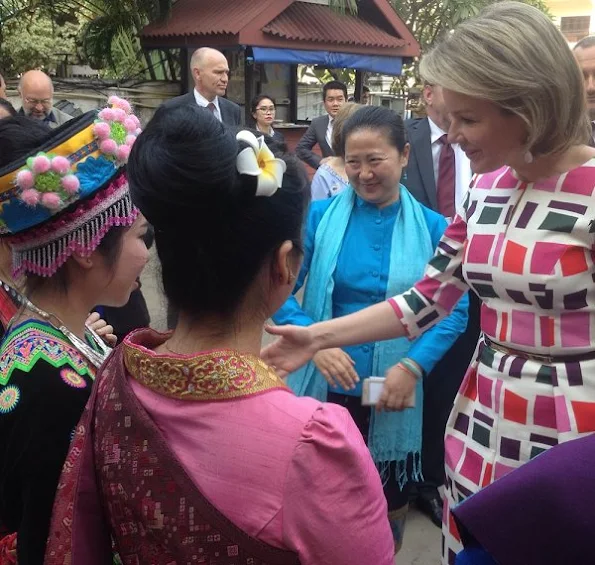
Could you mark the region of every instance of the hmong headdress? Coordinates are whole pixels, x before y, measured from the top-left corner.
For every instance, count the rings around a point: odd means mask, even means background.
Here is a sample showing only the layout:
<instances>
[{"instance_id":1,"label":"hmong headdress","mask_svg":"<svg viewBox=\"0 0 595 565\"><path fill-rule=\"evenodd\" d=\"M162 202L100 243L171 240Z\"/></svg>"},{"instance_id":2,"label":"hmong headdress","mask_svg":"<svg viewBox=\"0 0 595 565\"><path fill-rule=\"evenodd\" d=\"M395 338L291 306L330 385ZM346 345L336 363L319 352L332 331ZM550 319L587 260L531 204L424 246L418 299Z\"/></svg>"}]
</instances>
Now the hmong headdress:
<instances>
[{"instance_id":1,"label":"hmong headdress","mask_svg":"<svg viewBox=\"0 0 595 565\"><path fill-rule=\"evenodd\" d=\"M48 277L52 276L75 251L86 257L92 253L112 226L131 226L139 213L130 200L125 173L125 168L132 145L140 132L140 122L132 112L129 102L117 97L110 97L108 109L89 112L54 130L48 141L27 158L19 160L0 170L0 235L7 236L13 251L13 270L15 278L26 272Z\"/></svg>"}]
</instances>

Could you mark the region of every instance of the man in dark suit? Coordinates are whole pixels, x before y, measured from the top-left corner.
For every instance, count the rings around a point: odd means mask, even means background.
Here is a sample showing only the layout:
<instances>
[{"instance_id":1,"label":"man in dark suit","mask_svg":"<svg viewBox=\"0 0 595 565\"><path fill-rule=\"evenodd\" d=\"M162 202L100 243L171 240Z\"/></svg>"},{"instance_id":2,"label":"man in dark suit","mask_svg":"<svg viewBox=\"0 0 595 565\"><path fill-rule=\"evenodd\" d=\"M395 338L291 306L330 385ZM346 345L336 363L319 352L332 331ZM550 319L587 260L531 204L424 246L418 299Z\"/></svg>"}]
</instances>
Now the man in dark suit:
<instances>
[{"instance_id":1,"label":"man in dark suit","mask_svg":"<svg viewBox=\"0 0 595 565\"><path fill-rule=\"evenodd\" d=\"M440 86L425 85L423 95L428 117L406 121L406 126L410 147L409 162L402 181L416 199L428 207L441 213L450 220L461 207L472 178L470 163L460 146L448 143L447 134L450 125ZM422 456L423 483L419 483L414 491L418 508L428 515L439 528L442 520L442 501L437 488L444 483L444 437L445 427L457 392L475 350L480 330L479 317L480 303L476 295L470 291L469 319L467 328L431 373L424 379L424 402Z\"/></svg>"},{"instance_id":2,"label":"man in dark suit","mask_svg":"<svg viewBox=\"0 0 595 565\"><path fill-rule=\"evenodd\" d=\"M315 169L318 168L323 158L334 156L334 153L331 147L333 124L334 119L340 108L347 100L347 89L345 85L338 81L330 81L323 86L323 100L327 115L318 117L312 120L308 129L299 142L296 147L296 154L303 161ZM322 153L322 157L314 153L312 149L317 143Z\"/></svg>"},{"instance_id":3,"label":"man in dark suit","mask_svg":"<svg viewBox=\"0 0 595 565\"><path fill-rule=\"evenodd\" d=\"M575 46L573 50L575 56L583 74L589 115L594 133L591 137L590 145L595 147L595 36L589 36L580 40Z\"/></svg>"},{"instance_id":4,"label":"man in dark suit","mask_svg":"<svg viewBox=\"0 0 595 565\"><path fill-rule=\"evenodd\" d=\"M212 111L216 118L225 124L232 126L238 126L242 124L242 112L240 106L231 101L224 98L229 80L229 66L226 58L220 51L206 47L197 49L192 56L190 65L195 87L193 91L168 101L162 106L169 108L187 104L196 104Z\"/></svg>"}]
</instances>

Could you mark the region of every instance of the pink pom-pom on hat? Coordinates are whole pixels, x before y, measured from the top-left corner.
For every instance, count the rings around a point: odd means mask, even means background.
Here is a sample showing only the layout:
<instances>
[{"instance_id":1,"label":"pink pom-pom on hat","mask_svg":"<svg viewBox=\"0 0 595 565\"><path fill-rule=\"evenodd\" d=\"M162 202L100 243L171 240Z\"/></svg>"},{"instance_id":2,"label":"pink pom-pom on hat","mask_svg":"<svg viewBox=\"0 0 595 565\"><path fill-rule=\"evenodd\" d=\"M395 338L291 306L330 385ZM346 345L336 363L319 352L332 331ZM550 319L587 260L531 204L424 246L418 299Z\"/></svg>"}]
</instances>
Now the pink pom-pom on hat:
<instances>
[{"instance_id":1,"label":"pink pom-pom on hat","mask_svg":"<svg viewBox=\"0 0 595 565\"><path fill-rule=\"evenodd\" d=\"M100 122L94 125L94 132L96 136L100 139L107 139L111 133L111 129L108 123L104 122Z\"/></svg>"},{"instance_id":2,"label":"pink pom-pom on hat","mask_svg":"<svg viewBox=\"0 0 595 565\"><path fill-rule=\"evenodd\" d=\"M137 136L135 135L128 135L125 142L128 146L132 147L132 146L135 142L137 138Z\"/></svg>"},{"instance_id":3,"label":"pink pom-pom on hat","mask_svg":"<svg viewBox=\"0 0 595 565\"><path fill-rule=\"evenodd\" d=\"M61 156L57 156L51 159L51 167L53 171L61 175L66 175L70 170L70 161L65 157Z\"/></svg>"},{"instance_id":4,"label":"pink pom-pom on hat","mask_svg":"<svg viewBox=\"0 0 595 565\"><path fill-rule=\"evenodd\" d=\"M35 157L34 156L32 164L32 169L35 174L42 174L47 172L51 169L51 164L50 160L47 156L43 155L39 155Z\"/></svg>"},{"instance_id":5,"label":"pink pom-pom on hat","mask_svg":"<svg viewBox=\"0 0 595 565\"><path fill-rule=\"evenodd\" d=\"M113 111L114 120L118 122L122 123L126 120L127 116L126 112L120 108L115 108L111 111Z\"/></svg>"},{"instance_id":6,"label":"pink pom-pom on hat","mask_svg":"<svg viewBox=\"0 0 595 565\"><path fill-rule=\"evenodd\" d=\"M132 108L130 104L127 100L120 98L119 98L118 102L114 105L118 108L122 109L126 114L130 114L132 112Z\"/></svg>"},{"instance_id":7,"label":"pink pom-pom on hat","mask_svg":"<svg viewBox=\"0 0 595 565\"><path fill-rule=\"evenodd\" d=\"M127 145L120 145L117 150L116 155L117 159L121 162L125 162L128 160L130 153L131 147Z\"/></svg>"},{"instance_id":8,"label":"pink pom-pom on hat","mask_svg":"<svg viewBox=\"0 0 595 565\"><path fill-rule=\"evenodd\" d=\"M68 194L73 195L79 191L80 185L79 179L74 175L67 175L61 179L61 184L64 189Z\"/></svg>"},{"instance_id":9,"label":"pink pom-pom on hat","mask_svg":"<svg viewBox=\"0 0 595 565\"><path fill-rule=\"evenodd\" d=\"M41 197L41 201L42 205L52 210L59 208L62 203L62 200L58 194L54 192L44 193Z\"/></svg>"},{"instance_id":10,"label":"pink pom-pom on hat","mask_svg":"<svg viewBox=\"0 0 595 565\"><path fill-rule=\"evenodd\" d=\"M116 142L112 139L104 139L100 144L100 151L105 154L110 155L115 155L117 151L118 146Z\"/></svg>"},{"instance_id":11,"label":"pink pom-pom on hat","mask_svg":"<svg viewBox=\"0 0 595 565\"><path fill-rule=\"evenodd\" d=\"M21 193L20 197L23 202L29 206L34 207L39 203L40 193L35 189L30 188L25 190Z\"/></svg>"},{"instance_id":12,"label":"pink pom-pom on hat","mask_svg":"<svg viewBox=\"0 0 595 565\"><path fill-rule=\"evenodd\" d=\"M34 188L35 183L35 179L33 173L29 170L22 170L17 174L16 179L17 184L21 189L25 190Z\"/></svg>"},{"instance_id":13,"label":"pink pom-pom on hat","mask_svg":"<svg viewBox=\"0 0 595 565\"><path fill-rule=\"evenodd\" d=\"M135 121L129 116L128 116L123 123L128 133L134 133L138 127Z\"/></svg>"},{"instance_id":14,"label":"pink pom-pom on hat","mask_svg":"<svg viewBox=\"0 0 595 565\"><path fill-rule=\"evenodd\" d=\"M98 117L103 120L108 121L113 121L114 119L114 110L111 108L105 108L99 112Z\"/></svg>"}]
</instances>

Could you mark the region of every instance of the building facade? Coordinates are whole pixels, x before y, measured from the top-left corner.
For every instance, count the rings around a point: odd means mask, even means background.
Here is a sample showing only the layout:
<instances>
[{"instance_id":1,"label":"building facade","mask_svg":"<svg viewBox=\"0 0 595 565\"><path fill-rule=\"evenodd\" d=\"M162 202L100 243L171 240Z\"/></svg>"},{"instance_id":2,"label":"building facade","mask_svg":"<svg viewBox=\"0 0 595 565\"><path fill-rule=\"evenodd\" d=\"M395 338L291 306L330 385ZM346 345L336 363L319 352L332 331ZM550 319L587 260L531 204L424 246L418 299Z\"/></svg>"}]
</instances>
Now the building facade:
<instances>
[{"instance_id":1,"label":"building facade","mask_svg":"<svg viewBox=\"0 0 595 565\"><path fill-rule=\"evenodd\" d=\"M557 24L571 46L584 37L591 34L595 35L595 0L545 0L548 7L554 18L555 23Z\"/></svg>"}]
</instances>

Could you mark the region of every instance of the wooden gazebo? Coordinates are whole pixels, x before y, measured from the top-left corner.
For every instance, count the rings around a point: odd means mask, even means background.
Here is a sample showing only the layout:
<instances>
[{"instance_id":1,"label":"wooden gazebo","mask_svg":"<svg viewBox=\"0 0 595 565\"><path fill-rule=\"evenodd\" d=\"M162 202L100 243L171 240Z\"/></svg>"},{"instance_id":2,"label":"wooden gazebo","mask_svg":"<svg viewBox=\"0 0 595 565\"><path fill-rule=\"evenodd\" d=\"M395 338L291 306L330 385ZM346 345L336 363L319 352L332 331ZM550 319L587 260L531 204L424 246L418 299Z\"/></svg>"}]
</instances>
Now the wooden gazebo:
<instances>
[{"instance_id":1,"label":"wooden gazebo","mask_svg":"<svg viewBox=\"0 0 595 565\"><path fill-rule=\"evenodd\" d=\"M420 54L419 44L387 0L360 0L357 16L339 13L331 9L326 0L178 0L174 5L169 19L163 23L154 23L146 26L141 35L142 46L146 49L181 49L183 75L182 88L184 92L191 88L191 77L188 72L189 58L196 48L204 46L214 47L224 52L229 60L231 73L228 97L245 107L252 97L263 90L274 95L278 103L278 115L285 123L297 124L297 63L310 64L333 68L346 67L360 71L368 71L399 75L403 64ZM361 88L361 79L355 88Z\"/></svg>"}]
</instances>

